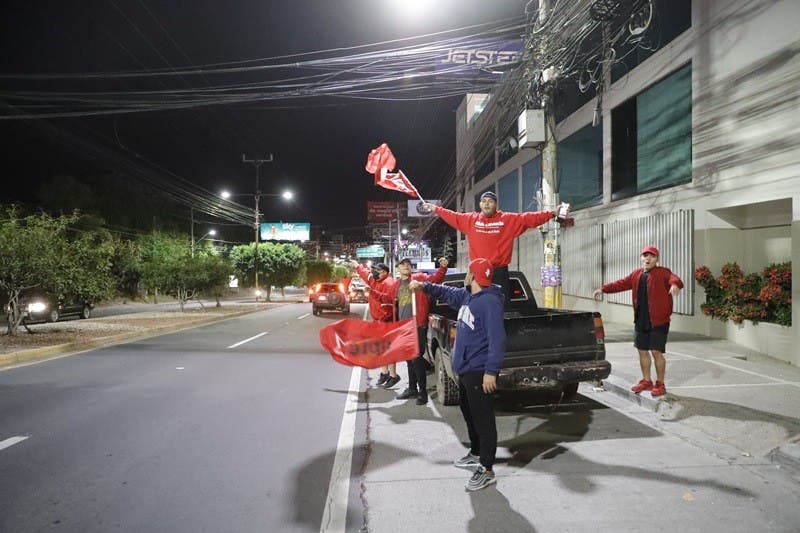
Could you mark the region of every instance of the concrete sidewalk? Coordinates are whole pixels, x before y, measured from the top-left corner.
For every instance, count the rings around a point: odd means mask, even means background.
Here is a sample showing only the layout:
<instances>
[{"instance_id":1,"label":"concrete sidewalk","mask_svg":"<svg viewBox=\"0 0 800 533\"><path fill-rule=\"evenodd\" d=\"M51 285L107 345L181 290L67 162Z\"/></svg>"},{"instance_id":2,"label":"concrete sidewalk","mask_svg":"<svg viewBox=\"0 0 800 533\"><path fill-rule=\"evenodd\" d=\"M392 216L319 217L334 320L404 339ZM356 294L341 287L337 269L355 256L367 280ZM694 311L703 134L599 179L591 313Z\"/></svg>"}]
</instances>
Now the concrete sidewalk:
<instances>
[{"instance_id":1,"label":"concrete sidewalk","mask_svg":"<svg viewBox=\"0 0 800 533\"><path fill-rule=\"evenodd\" d=\"M800 471L800 369L749 350L731 342L697 335L670 333L667 347L666 396L654 400L647 391L635 396L629 388L641 378L638 354L632 344L632 326L606 322L606 355L612 366L612 375L604 381L605 394L614 393L660 415L666 430L680 426L684 436L696 442L707 439L732 447L731 452L754 457L769 457L778 464ZM601 401L602 393L582 385L582 393ZM696 438L687 437L694 432Z\"/></svg>"}]
</instances>

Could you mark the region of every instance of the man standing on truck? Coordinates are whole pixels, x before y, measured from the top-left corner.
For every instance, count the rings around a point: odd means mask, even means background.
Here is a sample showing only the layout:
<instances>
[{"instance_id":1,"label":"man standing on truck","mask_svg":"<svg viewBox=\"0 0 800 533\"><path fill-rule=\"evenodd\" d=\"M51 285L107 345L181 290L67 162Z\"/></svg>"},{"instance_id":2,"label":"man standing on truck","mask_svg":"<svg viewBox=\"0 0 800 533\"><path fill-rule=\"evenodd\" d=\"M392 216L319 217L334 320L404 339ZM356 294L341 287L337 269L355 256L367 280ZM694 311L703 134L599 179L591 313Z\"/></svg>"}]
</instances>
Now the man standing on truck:
<instances>
[{"instance_id":1,"label":"man standing on truck","mask_svg":"<svg viewBox=\"0 0 800 533\"><path fill-rule=\"evenodd\" d=\"M530 228L537 227L554 218L564 224L569 216L570 205L562 202L556 211L525 212L521 213L498 211L498 197L493 191L486 191L480 197L480 212L460 213L429 203L420 204L423 210L429 212L433 211L449 225L467 236L470 259L485 258L494 266L492 282L501 286L506 302L510 293L508 268L513 252L514 239Z\"/></svg>"},{"instance_id":2,"label":"man standing on truck","mask_svg":"<svg viewBox=\"0 0 800 533\"><path fill-rule=\"evenodd\" d=\"M649 245L642 249L640 259L643 268L636 269L624 278L603 285L592 294L596 299L603 293L614 293L631 290L635 317L634 344L639 353L642 378L638 383L632 386L631 390L637 394L645 390L650 390L651 396L656 397L666 394L666 389L664 384L666 363L664 353L673 306L672 296L677 296L684 285L681 279L667 268L658 265L659 251L655 246ZM651 379L651 354L655 363L656 375L655 384Z\"/></svg>"},{"instance_id":3,"label":"man standing on truck","mask_svg":"<svg viewBox=\"0 0 800 533\"><path fill-rule=\"evenodd\" d=\"M375 322L392 322L394 318L393 304L384 300L393 281L389 275L390 269L385 263L378 263L372 271L353 260L350 264L362 279L370 288L368 302L370 314ZM388 389L399 383L400 379L396 371L396 363L381 368L377 386Z\"/></svg>"},{"instance_id":4,"label":"man standing on truck","mask_svg":"<svg viewBox=\"0 0 800 533\"><path fill-rule=\"evenodd\" d=\"M478 258L471 261L465 279L465 288L457 288L428 283L412 282L410 286L412 290L423 290L426 294L444 301L453 308L458 309L458 319L455 343L452 353L452 368L459 377L460 407L467 426L470 443L470 452L453 463L457 468L476 468L466 487L470 491L476 491L496 482L493 466L497 447L497 430L493 407L498 375L504 359L506 336L503 321L504 298L500 287L492 284L493 267L487 259Z\"/></svg>"}]
</instances>

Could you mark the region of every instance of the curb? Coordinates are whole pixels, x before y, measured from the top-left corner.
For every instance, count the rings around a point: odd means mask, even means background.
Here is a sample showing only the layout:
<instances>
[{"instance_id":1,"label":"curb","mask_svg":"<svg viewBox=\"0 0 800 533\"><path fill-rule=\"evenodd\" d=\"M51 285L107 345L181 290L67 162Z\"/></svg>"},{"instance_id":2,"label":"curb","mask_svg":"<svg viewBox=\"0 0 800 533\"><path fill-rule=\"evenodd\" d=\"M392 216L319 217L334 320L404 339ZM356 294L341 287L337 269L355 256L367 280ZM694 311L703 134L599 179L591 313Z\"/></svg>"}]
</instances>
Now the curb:
<instances>
[{"instance_id":1,"label":"curb","mask_svg":"<svg viewBox=\"0 0 800 533\"><path fill-rule=\"evenodd\" d=\"M603 385L606 390L612 393L653 412L658 412L659 407L664 400L660 398L656 399L651 397L645 393L635 394L630 389L632 384L615 376L608 376L602 380Z\"/></svg>"},{"instance_id":2,"label":"curb","mask_svg":"<svg viewBox=\"0 0 800 533\"><path fill-rule=\"evenodd\" d=\"M661 406L669 404L669 394L662 398L655 399L645 395L644 393L636 394L630 390L632 384L615 376L610 376L602 380L605 390L657 414ZM790 471L795 475L800 475L800 443L787 443L769 452L766 457L774 464L780 467L784 467Z\"/></svg>"},{"instance_id":3,"label":"curb","mask_svg":"<svg viewBox=\"0 0 800 533\"><path fill-rule=\"evenodd\" d=\"M159 336L212 323L220 322L268 309L254 309L230 314L223 317L203 318L176 325L168 326L140 331L124 333L94 339L87 341L79 341L13 352L0 355L0 369L31 361L44 361L62 356L75 354L92 349L116 345Z\"/></svg>"}]
</instances>

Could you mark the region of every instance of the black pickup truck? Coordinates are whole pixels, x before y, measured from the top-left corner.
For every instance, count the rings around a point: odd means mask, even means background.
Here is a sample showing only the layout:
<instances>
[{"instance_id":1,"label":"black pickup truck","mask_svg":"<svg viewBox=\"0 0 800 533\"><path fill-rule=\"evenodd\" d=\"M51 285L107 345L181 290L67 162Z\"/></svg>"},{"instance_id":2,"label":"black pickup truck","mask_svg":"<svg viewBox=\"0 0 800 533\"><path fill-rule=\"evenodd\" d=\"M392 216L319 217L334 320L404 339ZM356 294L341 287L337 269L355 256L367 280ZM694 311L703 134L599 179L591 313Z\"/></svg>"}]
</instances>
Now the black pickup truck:
<instances>
[{"instance_id":1,"label":"black pickup truck","mask_svg":"<svg viewBox=\"0 0 800 533\"><path fill-rule=\"evenodd\" d=\"M579 381L602 380L610 374L611 366L605 359L604 330L600 313L539 308L525 276L520 272L510 272L510 297L505 307L504 322L507 338L504 362L498 378L498 390L562 390L565 397L576 395ZM443 405L454 405L459 403L459 391L451 363L451 353L456 331L457 311L443 302L431 298L428 334L428 349L424 357L435 367L438 398ZM445 277L444 285L463 287L464 274L452 274Z\"/></svg>"}]
</instances>

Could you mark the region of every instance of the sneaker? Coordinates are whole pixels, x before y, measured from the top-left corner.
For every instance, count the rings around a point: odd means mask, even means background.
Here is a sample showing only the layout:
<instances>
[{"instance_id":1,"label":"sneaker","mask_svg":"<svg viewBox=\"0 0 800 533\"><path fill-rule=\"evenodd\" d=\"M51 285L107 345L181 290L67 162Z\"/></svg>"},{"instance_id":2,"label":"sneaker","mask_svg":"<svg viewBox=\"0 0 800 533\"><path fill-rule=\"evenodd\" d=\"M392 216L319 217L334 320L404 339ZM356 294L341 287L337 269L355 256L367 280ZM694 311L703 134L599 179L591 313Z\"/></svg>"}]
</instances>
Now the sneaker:
<instances>
[{"instance_id":1,"label":"sneaker","mask_svg":"<svg viewBox=\"0 0 800 533\"><path fill-rule=\"evenodd\" d=\"M470 469L475 468L480 466L480 456L469 453L461 458L453 462L454 466L460 468L466 468Z\"/></svg>"},{"instance_id":2,"label":"sneaker","mask_svg":"<svg viewBox=\"0 0 800 533\"><path fill-rule=\"evenodd\" d=\"M406 388L402 393L397 396L397 399L401 399L402 400L407 399L414 398L418 396L418 394L417 390L409 388Z\"/></svg>"},{"instance_id":3,"label":"sneaker","mask_svg":"<svg viewBox=\"0 0 800 533\"><path fill-rule=\"evenodd\" d=\"M495 473L491 470L486 470L483 466L479 466L470 479L466 486L466 490L471 491L476 491L484 488L496 482Z\"/></svg>"},{"instance_id":4,"label":"sneaker","mask_svg":"<svg viewBox=\"0 0 800 533\"><path fill-rule=\"evenodd\" d=\"M389 379L390 375L389 373L380 373L378 378L377 383L378 386L382 385Z\"/></svg>"},{"instance_id":5,"label":"sneaker","mask_svg":"<svg viewBox=\"0 0 800 533\"><path fill-rule=\"evenodd\" d=\"M428 403L428 395L426 394L419 394L416 400L416 404L419 405L424 405Z\"/></svg>"},{"instance_id":6,"label":"sneaker","mask_svg":"<svg viewBox=\"0 0 800 533\"><path fill-rule=\"evenodd\" d=\"M389 389L396 385L396 384L400 382L401 379L399 375L392 377L390 376L385 382L382 386L385 389Z\"/></svg>"},{"instance_id":7,"label":"sneaker","mask_svg":"<svg viewBox=\"0 0 800 533\"><path fill-rule=\"evenodd\" d=\"M666 394L666 390L665 386L663 382L656 381L654 386L652 388L651 392L651 396L654 397L662 396Z\"/></svg>"},{"instance_id":8,"label":"sneaker","mask_svg":"<svg viewBox=\"0 0 800 533\"><path fill-rule=\"evenodd\" d=\"M638 383L631 387L632 391L637 394L645 390L651 390L653 387L653 382L649 380L641 379Z\"/></svg>"}]
</instances>

